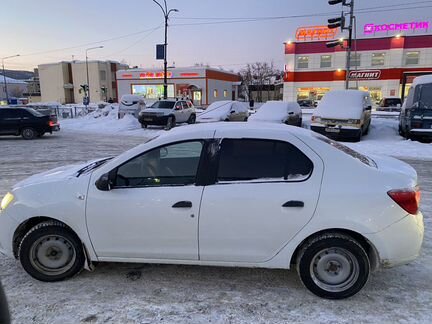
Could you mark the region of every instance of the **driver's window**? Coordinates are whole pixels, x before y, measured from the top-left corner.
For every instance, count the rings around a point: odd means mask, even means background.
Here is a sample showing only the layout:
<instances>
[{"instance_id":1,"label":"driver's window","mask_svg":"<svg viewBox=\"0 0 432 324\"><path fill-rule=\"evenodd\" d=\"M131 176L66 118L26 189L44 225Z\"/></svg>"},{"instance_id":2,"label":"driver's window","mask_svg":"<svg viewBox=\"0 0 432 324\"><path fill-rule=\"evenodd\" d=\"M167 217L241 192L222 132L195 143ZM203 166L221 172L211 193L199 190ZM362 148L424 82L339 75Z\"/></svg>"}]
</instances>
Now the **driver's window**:
<instances>
[{"instance_id":1,"label":"driver's window","mask_svg":"<svg viewBox=\"0 0 432 324\"><path fill-rule=\"evenodd\" d=\"M115 183L115 187L125 187L166 186L179 185L190 185L195 183L200 158L203 145L201 141L193 141L169 145L152 150L134 158L118 168Z\"/></svg>"},{"instance_id":2,"label":"driver's window","mask_svg":"<svg viewBox=\"0 0 432 324\"><path fill-rule=\"evenodd\" d=\"M181 102L177 102L175 105L175 110L182 110L182 106Z\"/></svg>"}]
</instances>

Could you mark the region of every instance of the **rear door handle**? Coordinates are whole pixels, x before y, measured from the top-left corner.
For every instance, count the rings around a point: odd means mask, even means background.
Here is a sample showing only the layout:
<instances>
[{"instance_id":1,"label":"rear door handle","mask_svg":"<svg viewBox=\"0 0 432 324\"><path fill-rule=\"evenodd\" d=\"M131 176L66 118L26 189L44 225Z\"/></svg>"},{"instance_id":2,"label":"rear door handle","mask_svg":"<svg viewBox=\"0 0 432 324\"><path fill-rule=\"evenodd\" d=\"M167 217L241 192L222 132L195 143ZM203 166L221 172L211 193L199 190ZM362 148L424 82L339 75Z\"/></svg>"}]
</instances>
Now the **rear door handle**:
<instances>
[{"instance_id":1,"label":"rear door handle","mask_svg":"<svg viewBox=\"0 0 432 324\"><path fill-rule=\"evenodd\" d=\"M298 201L293 200L289 201L283 204L282 207L304 207L304 202L302 201Z\"/></svg>"},{"instance_id":2,"label":"rear door handle","mask_svg":"<svg viewBox=\"0 0 432 324\"><path fill-rule=\"evenodd\" d=\"M192 208L192 202L188 201L180 201L176 203L171 207L174 208Z\"/></svg>"}]
</instances>

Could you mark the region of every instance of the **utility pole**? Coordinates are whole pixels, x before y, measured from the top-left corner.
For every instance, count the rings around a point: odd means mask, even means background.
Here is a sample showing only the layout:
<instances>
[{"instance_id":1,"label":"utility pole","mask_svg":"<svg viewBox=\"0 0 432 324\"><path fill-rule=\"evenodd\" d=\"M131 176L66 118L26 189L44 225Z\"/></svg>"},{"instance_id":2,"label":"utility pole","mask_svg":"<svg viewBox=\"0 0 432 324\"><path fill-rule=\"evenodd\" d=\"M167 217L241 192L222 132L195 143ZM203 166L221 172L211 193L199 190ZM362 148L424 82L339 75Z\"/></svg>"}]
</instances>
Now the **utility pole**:
<instances>
[{"instance_id":1,"label":"utility pole","mask_svg":"<svg viewBox=\"0 0 432 324\"><path fill-rule=\"evenodd\" d=\"M166 0L164 0L164 6L161 5L158 1L154 0L152 1L157 4L161 9L164 15L165 29L164 51L164 86L163 84L164 89L164 93L163 95L164 99L167 99L168 95L167 90L168 86L167 75L167 48L168 44L167 40L168 34L168 24L169 16L171 12L176 12L180 11L176 9L172 9L168 10Z\"/></svg>"},{"instance_id":2,"label":"utility pole","mask_svg":"<svg viewBox=\"0 0 432 324\"><path fill-rule=\"evenodd\" d=\"M1 58L2 62L2 68L4 80L4 89L6 96L6 100L8 106L9 103L9 99L7 87L7 79L5 73L4 61L8 59L20 56L20 54L19 54L11 56Z\"/></svg>"},{"instance_id":3,"label":"utility pole","mask_svg":"<svg viewBox=\"0 0 432 324\"><path fill-rule=\"evenodd\" d=\"M341 31L348 30L349 33L346 50L346 70L345 89L349 89L349 78L351 67L351 61L352 43L354 23L355 18L354 13L354 0L351 0L348 4L348 0L330 0L327 2L331 5L335 5L340 3L344 6L350 7L350 11L349 26L345 27L346 20L344 11L342 10L341 16L337 18L333 18L328 20L328 28L333 29L341 27ZM339 46L344 47L344 39L339 39L341 40L331 41L326 44L328 48Z\"/></svg>"},{"instance_id":4,"label":"utility pole","mask_svg":"<svg viewBox=\"0 0 432 324\"><path fill-rule=\"evenodd\" d=\"M104 47L105 46L97 46L99 47L94 47L86 49L86 55L85 59L87 60L85 61L86 67L86 77L87 87L87 91L85 91L86 99L83 101L87 109L87 107L90 102L90 95L89 78L88 59L88 51L96 49L100 49Z\"/></svg>"}]
</instances>

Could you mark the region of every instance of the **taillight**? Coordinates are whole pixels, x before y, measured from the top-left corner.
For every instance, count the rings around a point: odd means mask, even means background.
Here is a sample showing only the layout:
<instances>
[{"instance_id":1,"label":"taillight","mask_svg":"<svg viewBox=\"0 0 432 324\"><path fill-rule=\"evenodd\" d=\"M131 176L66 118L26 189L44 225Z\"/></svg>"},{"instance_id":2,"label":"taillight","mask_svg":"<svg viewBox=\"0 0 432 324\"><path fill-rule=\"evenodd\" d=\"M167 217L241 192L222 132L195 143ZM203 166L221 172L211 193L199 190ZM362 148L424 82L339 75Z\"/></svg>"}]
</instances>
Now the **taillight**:
<instances>
[{"instance_id":1,"label":"taillight","mask_svg":"<svg viewBox=\"0 0 432 324\"><path fill-rule=\"evenodd\" d=\"M54 127L56 124L55 122L50 120L48 124L49 124L50 127Z\"/></svg>"},{"instance_id":2,"label":"taillight","mask_svg":"<svg viewBox=\"0 0 432 324\"><path fill-rule=\"evenodd\" d=\"M410 214L418 214L421 197L421 193L419 187L412 189L408 189L392 190L388 192L388 195L402 208Z\"/></svg>"}]
</instances>

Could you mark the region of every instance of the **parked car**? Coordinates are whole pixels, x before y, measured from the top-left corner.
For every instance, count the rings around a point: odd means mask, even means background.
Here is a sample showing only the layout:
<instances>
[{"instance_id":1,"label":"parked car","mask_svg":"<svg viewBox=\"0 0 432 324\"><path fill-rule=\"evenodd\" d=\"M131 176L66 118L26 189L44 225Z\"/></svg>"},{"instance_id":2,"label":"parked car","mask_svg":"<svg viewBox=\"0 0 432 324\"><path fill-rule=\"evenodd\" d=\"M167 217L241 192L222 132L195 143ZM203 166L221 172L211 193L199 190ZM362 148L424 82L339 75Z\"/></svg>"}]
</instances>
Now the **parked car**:
<instances>
[{"instance_id":1,"label":"parked car","mask_svg":"<svg viewBox=\"0 0 432 324\"><path fill-rule=\"evenodd\" d=\"M196 120L196 112L193 103L189 100L180 100L175 99L171 100L160 100L155 102L152 106L141 111L139 115L139 121L144 129L149 125L153 125L166 126L167 130L171 129L178 123L185 123L194 124Z\"/></svg>"},{"instance_id":2,"label":"parked car","mask_svg":"<svg viewBox=\"0 0 432 324\"><path fill-rule=\"evenodd\" d=\"M236 101L218 101L209 105L207 109L198 115L197 121L202 123L205 122L231 121L247 121L249 115L248 108L248 103L244 103Z\"/></svg>"},{"instance_id":3,"label":"parked car","mask_svg":"<svg viewBox=\"0 0 432 324\"><path fill-rule=\"evenodd\" d=\"M297 102L301 108L306 108L306 109L310 108L314 108L316 107L314 101L312 100L298 100Z\"/></svg>"},{"instance_id":4,"label":"parked car","mask_svg":"<svg viewBox=\"0 0 432 324\"><path fill-rule=\"evenodd\" d=\"M362 136L368 134L371 122L371 114L372 106L370 96L368 92L353 90L335 90L325 94L313 114L311 121L311 130L333 138L344 139L348 139L356 141L360 141Z\"/></svg>"},{"instance_id":5,"label":"parked car","mask_svg":"<svg viewBox=\"0 0 432 324\"><path fill-rule=\"evenodd\" d=\"M123 95L121 98L119 106L118 114L118 118L120 119L124 117L124 116L128 114L132 115L137 118L138 118L140 111L146 107L145 101L143 96L135 95L131 95L127 94L129 95Z\"/></svg>"},{"instance_id":6,"label":"parked car","mask_svg":"<svg viewBox=\"0 0 432 324\"><path fill-rule=\"evenodd\" d=\"M10 135L21 136L25 139L33 139L37 137L41 137L46 133L52 134L53 131L60 131L60 126L55 115L45 115L31 108L15 108L7 107L5 108L0 108L0 135Z\"/></svg>"},{"instance_id":7,"label":"parked car","mask_svg":"<svg viewBox=\"0 0 432 324\"><path fill-rule=\"evenodd\" d=\"M414 139L432 141L432 75L427 76L416 77L410 89L409 94L405 101L400 114L399 131L400 135L408 139Z\"/></svg>"},{"instance_id":8,"label":"parked car","mask_svg":"<svg viewBox=\"0 0 432 324\"><path fill-rule=\"evenodd\" d=\"M249 121L254 122L266 122L281 123L289 125L297 126L301 127L302 123L302 114L301 109L298 103L294 102L268 101L259 108L255 114L249 117Z\"/></svg>"},{"instance_id":9,"label":"parked car","mask_svg":"<svg viewBox=\"0 0 432 324\"><path fill-rule=\"evenodd\" d=\"M1 201L0 222L0 252L18 258L26 271L37 280L57 281L72 277L93 262L131 262L290 269L290 265L296 268L304 285L318 296L336 299L352 296L362 289L373 270L409 262L419 255L424 233L423 217L419 209L420 194L415 169L397 159L365 156L325 137L302 128L268 123L209 123L178 128L113 158L93 161L89 164L62 167L33 176L17 184Z\"/></svg>"},{"instance_id":10,"label":"parked car","mask_svg":"<svg viewBox=\"0 0 432 324\"><path fill-rule=\"evenodd\" d=\"M10 317L7 300L2 287L1 282L0 283L0 323L5 324L9 324L10 322Z\"/></svg>"},{"instance_id":11,"label":"parked car","mask_svg":"<svg viewBox=\"0 0 432 324\"><path fill-rule=\"evenodd\" d=\"M397 97L385 97L381 99L377 107L376 108L377 111L391 111L389 112L396 111L401 111L402 102L401 98Z\"/></svg>"}]
</instances>

